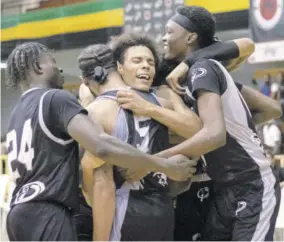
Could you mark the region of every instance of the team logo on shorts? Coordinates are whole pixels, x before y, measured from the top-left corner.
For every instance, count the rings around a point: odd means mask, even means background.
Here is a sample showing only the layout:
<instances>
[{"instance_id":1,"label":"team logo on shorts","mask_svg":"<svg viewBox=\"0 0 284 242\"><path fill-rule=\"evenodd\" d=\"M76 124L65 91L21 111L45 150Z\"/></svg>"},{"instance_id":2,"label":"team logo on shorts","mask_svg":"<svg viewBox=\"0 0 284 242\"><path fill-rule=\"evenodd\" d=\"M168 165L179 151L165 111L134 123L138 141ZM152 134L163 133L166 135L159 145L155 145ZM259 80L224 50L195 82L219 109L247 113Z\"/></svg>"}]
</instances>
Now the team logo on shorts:
<instances>
[{"instance_id":1,"label":"team logo on shorts","mask_svg":"<svg viewBox=\"0 0 284 242\"><path fill-rule=\"evenodd\" d=\"M283 0L253 0L252 5L252 7L253 15L259 28L260 28L266 31L273 29L279 22L283 13Z\"/></svg>"},{"instance_id":2,"label":"team logo on shorts","mask_svg":"<svg viewBox=\"0 0 284 242\"><path fill-rule=\"evenodd\" d=\"M16 195L16 200L15 198L14 204L17 204L27 202L33 199L40 194L45 190L45 186L42 182L36 181L37 182L33 182L26 184L20 188Z\"/></svg>"},{"instance_id":3,"label":"team logo on shorts","mask_svg":"<svg viewBox=\"0 0 284 242\"><path fill-rule=\"evenodd\" d=\"M209 187L203 187L205 188L201 188L199 191L198 189L197 196L200 200L202 203L203 201L203 200L209 197L209 192L210 194L209 189Z\"/></svg>"},{"instance_id":4,"label":"team logo on shorts","mask_svg":"<svg viewBox=\"0 0 284 242\"><path fill-rule=\"evenodd\" d=\"M237 216L239 212L240 212L246 208L247 204L245 201L240 201L239 203L238 201L237 211L236 209L235 215Z\"/></svg>"},{"instance_id":5,"label":"team logo on shorts","mask_svg":"<svg viewBox=\"0 0 284 242\"><path fill-rule=\"evenodd\" d=\"M157 177L158 179L158 183L162 186L164 187L168 185L167 178L167 176L163 173L157 172L153 174L153 177Z\"/></svg>"}]
</instances>

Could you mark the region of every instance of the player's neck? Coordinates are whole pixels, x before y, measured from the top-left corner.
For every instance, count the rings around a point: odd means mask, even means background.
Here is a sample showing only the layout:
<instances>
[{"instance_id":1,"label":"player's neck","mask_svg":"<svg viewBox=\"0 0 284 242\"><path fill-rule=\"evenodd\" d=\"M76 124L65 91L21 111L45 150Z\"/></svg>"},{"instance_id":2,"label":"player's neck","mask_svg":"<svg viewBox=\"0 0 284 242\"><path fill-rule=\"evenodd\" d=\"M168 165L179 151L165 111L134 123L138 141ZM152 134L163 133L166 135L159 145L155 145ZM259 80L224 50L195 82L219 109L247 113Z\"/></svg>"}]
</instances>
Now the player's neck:
<instances>
[{"instance_id":1,"label":"player's neck","mask_svg":"<svg viewBox=\"0 0 284 242\"><path fill-rule=\"evenodd\" d=\"M103 93L110 90L124 88L122 87L126 87L126 85L122 80L120 75L116 72L112 72L108 74L108 80L106 84L100 86L100 93Z\"/></svg>"},{"instance_id":2,"label":"player's neck","mask_svg":"<svg viewBox=\"0 0 284 242\"><path fill-rule=\"evenodd\" d=\"M36 82L38 83L31 82L29 83L21 83L21 85L20 85L22 93L24 93L29 90L31 89L40 88L40 89L43 88L47 88L49 87L45 84L41 83Z\"/></svg>"}]
</instances>

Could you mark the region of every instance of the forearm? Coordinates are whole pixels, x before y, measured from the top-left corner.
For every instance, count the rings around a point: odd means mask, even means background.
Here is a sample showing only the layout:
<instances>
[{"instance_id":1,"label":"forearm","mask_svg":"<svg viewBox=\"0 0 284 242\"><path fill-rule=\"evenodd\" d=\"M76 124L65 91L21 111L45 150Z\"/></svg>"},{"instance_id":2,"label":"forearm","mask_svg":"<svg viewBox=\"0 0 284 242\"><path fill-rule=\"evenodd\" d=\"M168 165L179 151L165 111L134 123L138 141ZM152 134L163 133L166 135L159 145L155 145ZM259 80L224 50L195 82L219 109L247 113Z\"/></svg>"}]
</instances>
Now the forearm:
<instances>
[{"instance_id":1,"label":"forearm","mask_svg":"<svg viewBox=\"0 0 284 242\"><path fill-rule=\"evenodd\" d=\"M181 154L191 158L197 158L222 146L225 145L226 139L225 134L214 134L214 129L209 130L205 128L202 128L199 132L192 137L193 138L188 139L182 143L164 151L160 152L158 155L162 157L170 157L177 154Z\"/></svg>"},{"instance_id":2,"label":"forearm","mask_svg":"<svg viewBox=\"0 0 284 242\"><path fill-rule=\"evenodd\" d=\"M190 66L198 59L206 58L207 59L215 59L219 61L221 61L238 58L240 54L240 52L237 43L234 41L229 41L221 42L223 41L218 41L218 42L194 52L193 54L187 57L184 61L188 66Z\"/></svg>"},{"instance_id":3,"label":"forearm","mask_svg":"<svg viewBox=\"0 0 284 242\"><path fill-rule=\"evenodd\" d=\"M105 162L125 168L140 170L158 171L163 172L164 170L164 160L160 158L153 156L147 154L140 151L132 146L117 139L111 136L105 134L101 134L100 137L101 144L103 148L101 148L100 152L97 152L97 156L104 160Z\"/></svg>"},{"instance_id":4,"label":"forearm","mask_svg":"<svg viewBox=\"0 0 284 242\"><path fill-rule=\"evenodd\" d=\"M202 126L200 121L198 117L195 113L179 113L162 107L155 105L153 105L148 109L149 111L148 115L152 118L163 124L169 128L169 130L170 130L179 135L185 138L190 138L200 130Z\"/></svg>"},{"instance_id":5,"label":"forearm","mask_svg":"<svg viewBox=\"0 0 284 242\"><path fill-rule=\"evenodd\" d=\"M116 199L115 194L115 186L113 181L107 181L104 183L95 183L93 189L93 201L92 205L93 217L93 241L109 241L114 217L115 213L115 203Z\"/></svg>"},{"instance_id":6,"label":"forearm","mask_svg":"<svg viewBox=\"0 0 284 242\"><path fill-rule=\"evenodd\" d=\"M273 115L268 112L252 112L252 117L255 125L258 125L263 124L273 119L274 118Z\"/></svg>"},{"instance_id":7,"label":"forearm","mask_svg":"<svg viewBox=\"0 0 284 242\"><path fill-rule=\"evenodd\" d=\"M168 170L168 164L165 164L164 159L149 155L142 152L130 145L122 141L103 132L99 125L96 124L84 115L80 114L74 117L68 124L68 134L88 151L95 156L110 164L116 165L125 168L140 169L152 171L167 172Z\"/></svg>"}]
</instances>

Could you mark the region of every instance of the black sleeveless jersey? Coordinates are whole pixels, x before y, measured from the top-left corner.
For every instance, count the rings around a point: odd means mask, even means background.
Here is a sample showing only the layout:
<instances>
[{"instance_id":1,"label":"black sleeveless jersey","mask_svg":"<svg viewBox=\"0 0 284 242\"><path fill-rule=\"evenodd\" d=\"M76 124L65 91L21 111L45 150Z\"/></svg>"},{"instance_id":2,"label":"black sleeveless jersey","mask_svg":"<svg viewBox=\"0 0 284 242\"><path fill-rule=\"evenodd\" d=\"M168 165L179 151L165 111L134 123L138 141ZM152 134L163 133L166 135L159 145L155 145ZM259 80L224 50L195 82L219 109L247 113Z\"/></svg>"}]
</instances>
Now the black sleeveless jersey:
<instances>
[{"instance_id":1,"label":"black sleeveless jersey","mask_svg":"<svg viewBox=\"0 0 284 242\"><path fill-rule=\"evenodd\" d=\"M121 109L120 108L118 115L116 125L113 135L145 153L154 154L166 149L169 148L169 143L168 128L150 117L135 116L132 111ZM116 184L118 189L122 187L132 190L139 190L139 192L168 191L168 187L167 178L165 174L157 172L155 173L150 173L139 182L130 185L124 181L119 174L118 169L114 169L114 175ZM151 92L143 92L135 90L138 94L146 100L157 105L160 105L155 95ZM106 98L115 100L118 90L114 90L103 93L99 98Z\"/></svg>"},{"instance_id":2,"label":"black sleeveless jersey","mask_svg":"<svg viewBox=\"0 0 284 242\"><path fill-rule=\"evenodd\" d=\"M78 204L77 197L78 197L77 190L79 184L78 169L79 165L78 144L68 135L67 128L69 121L75 116L80 113L88 114L79 104L74 96L68 92L63 90L49 89L39 89L35 88L25 92L11 114L7 136L8 160L16 186L12 196L11 206L32 201L47 201L56 202L62 204L70 209L77 209Z\"/></svg>"}]
</instances>

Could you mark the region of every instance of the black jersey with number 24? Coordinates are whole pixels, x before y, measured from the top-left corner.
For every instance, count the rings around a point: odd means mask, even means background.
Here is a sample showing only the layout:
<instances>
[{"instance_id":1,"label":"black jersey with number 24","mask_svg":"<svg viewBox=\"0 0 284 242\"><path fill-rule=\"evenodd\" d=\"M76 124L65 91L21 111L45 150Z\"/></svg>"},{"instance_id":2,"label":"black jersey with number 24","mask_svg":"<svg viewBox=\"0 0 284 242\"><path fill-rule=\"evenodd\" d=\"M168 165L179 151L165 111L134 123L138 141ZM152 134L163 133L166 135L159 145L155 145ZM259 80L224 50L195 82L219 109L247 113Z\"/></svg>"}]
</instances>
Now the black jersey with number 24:
<instances>
[{"instance_id":1,"label":"black jersey with number 24","mask_svg":"<svg viewBox=\"0 0 284 242\"><path fill-rule=\"evenodd\" d=\"M47 201L59 203L71 209L77 209L77 189L79 184L78 173L79 160L78 151L78 144L69 135L67 131L67 127L70 120L79 113L88 114L79 104L74 96L67 91L54 89L38 89L34 88L27 91L21 96L20 100L14 109L11 115L7 134L8 162L11 169L11 173L16 185L15 189L12 196L11 206L32 201Z\"/></svg>"}]
</instances>

